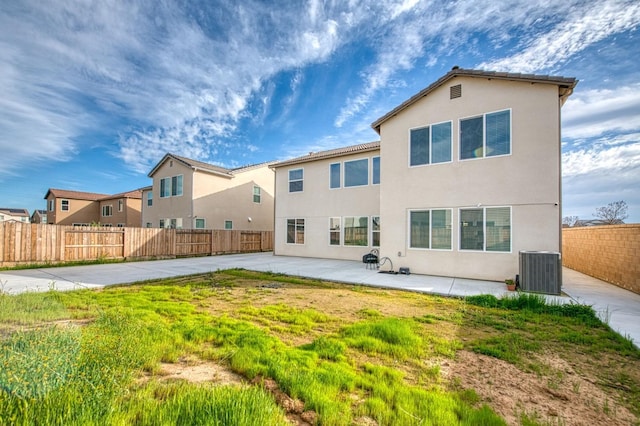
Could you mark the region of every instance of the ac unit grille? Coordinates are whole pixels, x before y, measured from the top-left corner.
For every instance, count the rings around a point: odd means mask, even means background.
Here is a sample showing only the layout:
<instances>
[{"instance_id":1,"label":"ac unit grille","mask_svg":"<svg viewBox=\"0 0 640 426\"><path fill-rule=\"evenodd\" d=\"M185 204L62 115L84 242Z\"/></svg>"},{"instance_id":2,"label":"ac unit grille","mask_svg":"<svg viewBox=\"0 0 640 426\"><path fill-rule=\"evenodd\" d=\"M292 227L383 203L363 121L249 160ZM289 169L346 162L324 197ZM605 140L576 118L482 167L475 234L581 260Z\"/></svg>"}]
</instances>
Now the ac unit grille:
<instances>
[{"instance_id":1,"label":"ac unit grille","mask_svg":"<svg viewBox=\"0 0 640 426\"><path fill-rule=\"evenodd\" d=\"M554 252L530 251L521 251L519 254L520 289L524 291L558 295L561 293L562 279L562 270L561 257L560 253Z\"/></svg>"}]
</instances>

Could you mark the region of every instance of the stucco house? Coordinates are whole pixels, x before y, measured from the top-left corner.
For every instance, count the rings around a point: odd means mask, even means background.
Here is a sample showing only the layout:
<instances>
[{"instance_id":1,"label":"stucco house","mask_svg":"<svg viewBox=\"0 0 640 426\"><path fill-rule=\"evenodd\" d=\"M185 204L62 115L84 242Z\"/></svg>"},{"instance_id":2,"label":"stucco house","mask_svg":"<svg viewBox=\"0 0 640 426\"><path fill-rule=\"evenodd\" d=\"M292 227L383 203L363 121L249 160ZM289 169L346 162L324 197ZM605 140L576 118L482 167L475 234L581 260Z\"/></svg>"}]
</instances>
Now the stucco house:
<instances>
[{"instance_id":1,"label":"stucco house","mask_svg":"<svg viewBox=\"0 0 640 426\"><path fill-rule=\"evenodd\" d=\"M44 197L47 201L47 224L86 226L90 225L139 227L141 218L141 201L142 193L140 189L113 195L50 188Z\"/></svg>"},{"instance_id":2,"label":"stucco house","mask_svg":"<svg viewBox=\"0 0 640 426\"><path fill-rule=\"evenodd\" d=\"M310 155L274 164L276 175L276 215L274 251L275 255L294 255L358 260L373 248L378 248L381 257L388 257L396 268L405 267L413 273L495 280L515 277L518 272L519 251L561 251L561 176L560 109L578 82L573 78L469 70L455 67L451 71L374 122L371 127L380 135L379 151L359 151L359 146ZM363 236L365 227L369 238L353 240L350 233L355 226ZM365 163L368 167L368 181L363 178ZM356 180L347 183L347 173Z\"/></svg>"},{"instance_id":3,"label":"stucco house","mask_svg":"<svg viewBox=\"0 0 640 426\"><path fill-rule=\"evenodd\" d=\"M31 223L38 224L46 224L47 222L47 214L46 210L40 209L36 209L32 214L30 220Z\"/></svg>"},{"instance_id":4,"label":"stucco house","mask_svg":"<svg viewBox=\"0 0 640 426\"><path fill-rule=\"evenodd\" d=\"M153 181L152 185L143 189L142 226L171 228L198 229L273 230L274 194L274 177L268 163L228 169L169 153L158 162L148 175Z\"/></svg>"},{"instance_id":5,"label":"stucco house","mask_svg":"<svg viewBox=\"0 0 640 426\"><path fill-rule=\"evenodd\" d=\"M12 221L25 223L29 223L30 218L29 213L27 209L19 208L8 208L0 207L0 222L8 221Z\"/></svg>"}]
</instances>

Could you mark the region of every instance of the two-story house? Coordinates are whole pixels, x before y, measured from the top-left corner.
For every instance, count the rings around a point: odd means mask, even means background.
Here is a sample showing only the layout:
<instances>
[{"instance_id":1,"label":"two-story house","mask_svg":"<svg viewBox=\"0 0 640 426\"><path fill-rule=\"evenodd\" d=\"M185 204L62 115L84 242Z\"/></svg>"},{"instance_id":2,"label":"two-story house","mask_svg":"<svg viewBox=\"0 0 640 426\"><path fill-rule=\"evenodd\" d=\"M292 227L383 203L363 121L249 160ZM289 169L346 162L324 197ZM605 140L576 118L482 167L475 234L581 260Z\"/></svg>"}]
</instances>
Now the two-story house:
<instances>
[{"instance_id":1,"label":"two-story house","mask_svg":"<svg viewBox=\"0 0 640 426\"><path fill-rule=\"evenodd\" d=\"M8 208L0 207L0 222L7 221L12 221L25 223L29 223L30 218L29 213L27 209L17 208Z\"/></svg>"},{"instance_id":2,"label":"two-story house","mask_svg":"<svg viewBox=\"0 0 640 426\"><path fill-rule=\"evenodd\" d=\"M380 256L390 258L396 268L405 266L415 273L495 280L502 280L518 273L518 251L561 251L561 176L560 109L578 82L573 78L467 70L455 67L450 72L373 123L372 127L380 134L379 154L366 159L371 175L367 181L360 177L357 185L346 184L346 165L351 176L355 176L356 162L364 170L366 156L351 155L352 146L326 160L322 152L272 165L276 172L276 216L274 254L353 259L357 259L379 245ZM368 240L358 239L354 251L353 226L356 217L361 229L365 226L364 216L368 216ZM339 169L341 174L341 187L334 182ZM340 217L341 230L332 226ZM345 208L341 204L345 201L355 203ZM339 240L340 251L333 249ZM373 182L374 167L377 181ZM373 198L367 199L364 190Z\"/></svg>"},{"instance_id":3,"label":"two-story house","mask_svg":"<svg viewBox=\"0 0 640 426\"><path fill-rule=\"evenodd\" d=\"M148 175L154 181L150 187L143 188L142 201L142 226L147 227L198 229L269 230L273 230L274 194L274 177L268 163L231 169L224 168L169 153L163 157Z\"/></svg>"},{"instance_id":4,"label":"two-story house","mask_svg":"<svg viewBox=\"0 0 640 426\"><path fill-rule=\"evenodd\" d=\"M46 210L40 209L36 209L32 214L30 220L31 223L38 224L46 224L47 222L47 214Z\"/></svg>"},{"instance_id":5,"label":"two-story house","mask_svg":"<svg viewBox=\"0 0 640 426\"><path fill-rule=\"evenodd\" d=\"M56 189L50 188L44 197L47 203L46 215L48 224L83 226L93 225L139 227L141 219L141 201L142 193L140 189L113 195Z\"/></svg>"}]
</instances>

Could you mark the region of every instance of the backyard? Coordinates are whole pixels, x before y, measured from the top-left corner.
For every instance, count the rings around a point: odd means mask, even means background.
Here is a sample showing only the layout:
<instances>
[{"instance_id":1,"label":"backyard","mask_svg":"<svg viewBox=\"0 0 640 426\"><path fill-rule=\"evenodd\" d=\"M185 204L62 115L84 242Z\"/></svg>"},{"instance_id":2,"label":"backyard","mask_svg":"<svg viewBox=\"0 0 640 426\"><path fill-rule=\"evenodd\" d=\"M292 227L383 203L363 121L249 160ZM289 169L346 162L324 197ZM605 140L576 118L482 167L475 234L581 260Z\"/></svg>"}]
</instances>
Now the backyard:
<instances>
[{"instance_id":1,"label":"backyard","mask_svg":"<svg viewBox=\"0 0 640 426\"><path fill-rule=\"evenodd\" d=\"M547 305L540 296L520 294L503 300L488 296L458 299L296 278L283 275L234 269L212 273L89 290L11 295L0 292L0 424L217 425L460 425L640 425L640 350L598 320L590 307L581 305Z\"/></svg>"}]
</instances>

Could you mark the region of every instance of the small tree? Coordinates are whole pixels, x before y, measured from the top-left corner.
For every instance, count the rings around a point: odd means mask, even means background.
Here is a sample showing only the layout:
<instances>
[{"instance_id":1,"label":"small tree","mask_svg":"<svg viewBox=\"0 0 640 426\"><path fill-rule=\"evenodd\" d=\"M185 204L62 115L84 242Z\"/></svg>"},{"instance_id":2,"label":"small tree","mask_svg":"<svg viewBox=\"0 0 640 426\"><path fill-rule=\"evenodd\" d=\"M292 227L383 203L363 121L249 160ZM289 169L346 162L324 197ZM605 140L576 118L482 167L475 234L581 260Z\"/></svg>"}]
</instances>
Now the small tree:
<instances>
[{"instance_id":1,"label":"small tree","mask_svg":"<svg viewBox=\"0 0 640 426\"><path fill-rule=\"evenodd\" d=\"M628 207L625 201L621 200L622 201L618 201L610 203L607 206L596 208L596 213L593 214L597 219L602 220L606 224L611 225L624 223L624 219L628 218L627 209Z\"/></svg>"},{"instance_id":2,"label":"small tree","mask_svg":"<svg viewBox=\"0 0 640 426\"><path fill-rule=\"evenodd\" d=\"M577 225L579 221L579 217L577 216L565 216L567 217L563 217L562 222L563 226L572 227L576 226Z\"/></svg>"}]
</instances>

